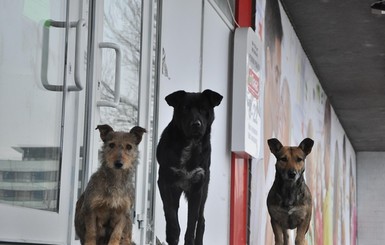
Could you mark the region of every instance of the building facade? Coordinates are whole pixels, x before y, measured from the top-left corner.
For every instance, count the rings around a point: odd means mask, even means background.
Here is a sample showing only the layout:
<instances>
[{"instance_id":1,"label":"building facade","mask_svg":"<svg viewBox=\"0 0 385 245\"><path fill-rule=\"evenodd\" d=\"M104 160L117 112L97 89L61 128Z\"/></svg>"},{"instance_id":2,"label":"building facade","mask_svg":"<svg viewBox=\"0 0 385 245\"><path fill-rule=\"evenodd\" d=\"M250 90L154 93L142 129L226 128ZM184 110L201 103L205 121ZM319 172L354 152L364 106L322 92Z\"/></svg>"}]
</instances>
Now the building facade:
<instances>
[{"instance_id":1,"label":"building facade","mask_svg":"<svg viewBox=\"0 0 385 245\"><path fill-rule=\"evenodd\" d=\"M37 244L80 244L75 234L73 225L75 204L91 175L99 167L98 154L101 144L96 126L107 123L117 130L128 130L137 124L148 130L140 146L140 154L135 180L136 193L133 234L135 244L154 244L165 242L165 223L161 201L156 184L158 167L155 157L155 148L161 133L171 119L172 109L163 98L176 90L195 92L212 89L224 97L220 105L215 108L215 120L212 127L211 179L205 213L206 221L205 244L260 244L274 244L265 198L274 178L274 158L269 152L266 140L276 136L283 144L296 145L305 137L314 138L315 145L306 162L306 179L313 196L313 217L307 237L308 244L356 244L356 164L355 153L315 74L279 1L211 0L134 0L130 1L60 0L5 0L0 3L0 241ZM234 134L243 133L237 125L247 118L234 118L236 101L251 109L249 116L253 123L251 152L232 149ZM256 58L251 62L252 56L241 56L236 45L244 41L236 35L241 29L248 30L256 46L252 50ZM183 197L180 203L179 218L183 235L187 222L187 205ZM236 66L245 61L246 81L238 80ZM250 96L240 97L235 88L241 85L251 89Z\"/></svg>"}]
</instances>

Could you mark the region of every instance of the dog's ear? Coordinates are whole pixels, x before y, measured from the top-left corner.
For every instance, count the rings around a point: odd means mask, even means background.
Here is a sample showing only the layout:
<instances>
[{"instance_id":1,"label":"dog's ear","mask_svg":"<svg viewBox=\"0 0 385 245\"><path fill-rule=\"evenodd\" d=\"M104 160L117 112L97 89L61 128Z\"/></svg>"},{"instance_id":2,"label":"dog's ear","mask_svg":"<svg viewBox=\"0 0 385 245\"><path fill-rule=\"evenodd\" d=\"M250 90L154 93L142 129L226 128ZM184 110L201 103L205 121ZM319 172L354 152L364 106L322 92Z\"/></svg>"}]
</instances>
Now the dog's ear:
<instances>
[{"instance_id":1,"label":"dog's ear","mask_svg":"<svg viewBox=\"0 0 385 245\"><path fill-rule=\"evenodd\" d=\"M98 125L96 128L96 130L99 130L100 134L100 136L103 142L107 141L106 140L106 138L108 134L109 133L114 131L112 127L106 124L102 125Z\"/></svg>"},{"instance_id":2,"label":"dog's ear","mask_svg":"<svg viewBox=\"0 0 385 245\"><path fill-rule=\"evenodd\" d=\"M275 138L272 138L267 141L267 142L269 146L271 152L277 157L278 157L278 153L282 148L283 146L279 140Z\"/></svg>"},{"instance_id":3,"label":"dog's ear","mask_svg":"<svg viewBox=\"0 0 385 245\"><path fill-rule=\"evenodd\" d=\"M186 92L182 90L180 90L173 93L172 93L165 97L166 102L171 106L174 107L179 104L180 100L186 95Z\"/></svg>"},{"instance_id":4,"label":"dog's ear","mask_svg":"<svg viewBox=\"0 0 385 245\"><path fill-rule=\"evenodd\" d=\"M205 90L201 93L208 98L212 107L218 106L222 100L223 98L223 96L216 92L208 89Z\"/></svg>"},{"instance_id":5,"label":"dog's ear","mask_svg":"<svg viewBox=\"0 0 385 245\"><path fill-rule=\"evenodd\" d=\"M305 154L306 155L308 155L311 151L314 144L314 141L313 140L309 138L305 138L299 145L299 149L300 147Z\"/></svg>"},{"instance_id":6,"label":"dog's ear","mask_svg":"<svg viewBox=\"0 0 385 245\"><path fill-rule=\"evenodd\" d=\"M139 126L136 126L132 128L129 133L134 135L136 137L136 141L135 144L137 145L141 142L143 134L147 132L146 129L143 128Z\"/></svg>"}]
</instances>

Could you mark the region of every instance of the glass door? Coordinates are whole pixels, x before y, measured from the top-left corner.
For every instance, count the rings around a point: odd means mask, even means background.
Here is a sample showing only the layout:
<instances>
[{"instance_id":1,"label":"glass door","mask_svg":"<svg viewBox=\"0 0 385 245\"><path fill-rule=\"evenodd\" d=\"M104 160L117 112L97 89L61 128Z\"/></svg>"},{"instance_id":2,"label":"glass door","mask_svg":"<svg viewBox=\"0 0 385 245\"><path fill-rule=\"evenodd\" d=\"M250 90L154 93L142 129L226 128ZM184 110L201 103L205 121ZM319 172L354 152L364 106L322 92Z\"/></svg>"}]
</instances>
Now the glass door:
<instances>
[{"instance_id":1,"label":"glass door","mask_svg":"<svg viewBox=\"0 0 385 245\"><path fill-rule=\"evenodd\" d=\"M98 124L109 124L115 131L128 131L133 127L138 125L148 130L139 146L140 155L138 161L134 180L135 192L135 203L132 211L133 229L133 239L136 244L153 244L153 217L152 209L155 184L153 180L153 167L155 163L153 156L154 142L153 138L154 124L155 69L156 7L156 1L128 0L92 0L90 10L91 14L90 23L91 34L89 44L91 48L89 60L89 68L87 88L86 128L87 132L84 139L84 152L85 160L81 168L80 180L83 184L79 190L78 195L83 191L91 175L96 171L99 166L98 152L102 144L99 134L95 129Z\"/></svg>"},{"instance_id":2,"label":"glass door","mask_svg":"<svg viewBox=\"0 0 385 245\"><path fill-rule=\"evenodd\" d=\"M67 0L2 0L0 6L0 167L0 242L25 242L47 244L66 244L70 236L73 217L72 207L73 191L76 185L77 168L82 156L81 150L83 135L84 102L86 79L88 1Z\"/></svg>"}]
</instances>

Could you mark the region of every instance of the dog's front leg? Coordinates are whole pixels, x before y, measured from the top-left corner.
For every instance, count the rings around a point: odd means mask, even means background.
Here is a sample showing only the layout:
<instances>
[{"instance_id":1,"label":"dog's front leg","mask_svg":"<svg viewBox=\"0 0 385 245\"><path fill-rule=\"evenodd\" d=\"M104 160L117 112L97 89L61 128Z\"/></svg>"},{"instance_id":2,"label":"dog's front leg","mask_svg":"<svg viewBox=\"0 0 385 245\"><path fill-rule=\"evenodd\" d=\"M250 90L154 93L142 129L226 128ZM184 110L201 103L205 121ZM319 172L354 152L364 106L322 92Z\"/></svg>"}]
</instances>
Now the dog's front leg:
<instances>
[{"instance_id":1,"label":"dog's front leg","mask_svg":"<svg viewBox=\"0 0 385 245\"><path fill-rule=\"evenodd\" d=\"M206 171L206 177L203 184L202 189L202 198L200 203L199 214L196 228L195 245L202 245L203 243L203 237L205 229L205 221L204 214L206 199L207 199L209 180L209 171Z\"/></svg>"},{"instance_id":2,"label":"dog's front leg","mask_svg":"<svg viewBox=\"0 0 385 245\"><path fill-rule=\"evenodd\" d=\"M297 233L295 241L295 245L305 245L305 236L307 228L305 228L305 232L303 226L301 223L301 226L297 228Z\"/></svg>"},{"instance_id":3,"label":"dog's front leg","mask_svg":"<svg viewBox=\"0 0 385 245\"><path fill-rule=\"evenodd\" d=\"M124 229L123 232L122 238L121 245L132 245L132 226L131 215L132 214L128 213L126 215L126 224Z\"/></svg>"},{"instance_id":4,"label":"dog's front leg","mask_svg":"<svg viewBox=\"0 0 385 245\"><path fill-rule=\"evenodd\" d=\"M297 229L297 233L296 237L295 242L296 245L305 245L305 235L308 230L311 218L311 209L306 216L303 222L299 225Z\"/></svg>"},{"instance_id":5,"label":"dog's front leg","mask_svg":"<svg viewBox=\"0 0 385 245\"><path fill-rule=\"evenodd\" d=\"M166 240L169 245L178 245L179 241L180 231L180 227L178 217L179 202L182 192L182 190L171 185L160 175L158 181L158 185L163 204L163 206L166 222Z\"/></svg>"},{"instance_id":6,"label":"dog's front leg","mask_svg":"<svg viewBox=\"0 0 385 245\"><path fill-rule=\"evenodd\" d=\"M202 182L202 181L205 176L205 172L203 168L199 167L195 169L194 170L187 173L186 178L187 179L193 183L196 184Z\"/></svg>"},{"instance_id":7,"label":"dog's front leg","mask_svg":"<svg viewBox=\"0 0 385 245\"><path fill-rule=\"evenodd\" d=\"M96 220L97 218L95 213L91 213L91 214L85 217L85 231L86 229L85 236L85 245L96 245L97 233L97 227Z\"/></svg>"},{"instance_id":8,"label":"dog's front leg","mask_svg":"<svg viewBox=\"0 0 385 245\"><path fill-rule=\"evenodd\" d=\"M116 216L113 222L114 226L108 245L119 245L121 241L123 233L123 231L127 223L125 215L116 215Z\"/></svg>"},{"instance_id":9,"label":"dog's front leg","mask_svg":"<svg viewBox=\"0 0 385 245\"><path fill-rule=\"evenodd\" d=\"M283 230L281 226L276 222L272 219L271 218L271 223L274 235L275 241L275 245L288 245L288 235L286 230Z\"/></svg>"},{"instance_id":10,"label":"dog's front leg","mask_svg":"<svg viewBox=\"0 0 385 245\"><path fill-rule=\"evenodd\" d=\"M200 211L200 206L202 199L202 190L196 190L194 191L189 193L187 199L188 197L188 218L187 227L185 235L185 245L194 245L195 243L195 237L196 225L198 220L198 216Z\"/></svg>"}]
</instances>

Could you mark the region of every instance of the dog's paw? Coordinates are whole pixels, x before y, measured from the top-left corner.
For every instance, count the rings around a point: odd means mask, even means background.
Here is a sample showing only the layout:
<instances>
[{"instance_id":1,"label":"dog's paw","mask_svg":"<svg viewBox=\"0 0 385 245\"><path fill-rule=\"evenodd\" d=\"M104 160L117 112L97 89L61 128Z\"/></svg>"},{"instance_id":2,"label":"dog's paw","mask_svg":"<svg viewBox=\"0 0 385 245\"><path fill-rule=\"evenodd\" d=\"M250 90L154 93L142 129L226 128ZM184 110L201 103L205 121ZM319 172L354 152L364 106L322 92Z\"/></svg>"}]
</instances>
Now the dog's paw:
<instances>
[{"instance_id":1,"label":"dog's paw","mask_svg":"<svg viewBox=\"0 0 385 245\"><path fill-rule=\"evenodd\" d=\"M181 178L184 178L186 175L186 171L184 169L180 169L175 167L170 167L170 168L175 175Z\"/></svg>"},{"instance_id":2,"label":"dog's paw","mask_svg":"<svg viewBox=\"0 0 385 245\"><path fill-rule=\"evenodd\" d=\"M203 168L199 167L195 169L189 173L190 175L191 181L194 183L200 182L204 177L205 175L205 170Z\"/></svg>"},{"instance_id":3,"label":"dog's paw","mask_svg":"<svg viewBox=\"0 0 385 245\"><path fill-rule=\"evenodd\" d=\"M87 241L86 240L85 245L96 245L96 242L94 241Z\"/></svg>"}]
</instances>

